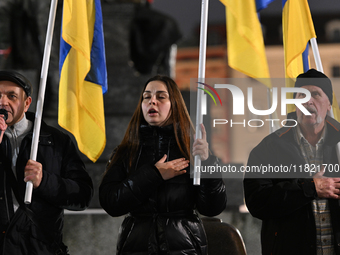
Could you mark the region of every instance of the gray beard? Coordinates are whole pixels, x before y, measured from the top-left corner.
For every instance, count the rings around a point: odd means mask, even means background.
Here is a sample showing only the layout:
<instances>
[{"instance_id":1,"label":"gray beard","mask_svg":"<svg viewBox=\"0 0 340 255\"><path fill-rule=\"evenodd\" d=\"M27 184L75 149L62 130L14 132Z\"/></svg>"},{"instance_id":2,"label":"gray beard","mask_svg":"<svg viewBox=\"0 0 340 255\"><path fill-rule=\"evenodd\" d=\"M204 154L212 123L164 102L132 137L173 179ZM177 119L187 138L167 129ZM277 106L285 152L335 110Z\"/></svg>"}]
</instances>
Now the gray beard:
<instances>
[{"instance_id":1,"label":"gray beard","mask_svg":"<svg viewBox=\"0 0 340 255\"><path fill-rule=\"evenodd\" d=\"M316 111L313 112L316 114L316 123L313 125L322 123L323 120L321 116L317 114L319 113ZM301 116L298 116L297 120L300 125L302 123L302 119L303 115L299 115Z\"/></svg>"}]
</instances>

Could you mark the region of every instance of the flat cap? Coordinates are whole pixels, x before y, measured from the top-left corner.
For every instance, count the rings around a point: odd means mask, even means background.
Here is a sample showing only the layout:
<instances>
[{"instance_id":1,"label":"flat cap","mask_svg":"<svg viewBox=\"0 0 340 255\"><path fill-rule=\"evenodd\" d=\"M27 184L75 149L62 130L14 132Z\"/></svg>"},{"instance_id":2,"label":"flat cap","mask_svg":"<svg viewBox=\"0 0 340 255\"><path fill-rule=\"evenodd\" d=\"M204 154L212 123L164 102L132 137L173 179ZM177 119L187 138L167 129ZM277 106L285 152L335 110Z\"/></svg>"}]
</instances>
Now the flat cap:
<instances>
[{"instance_id":1,"label":"flat cap","mask_svg":"<svg viewBox=\"0 0 340 255\"><path fill-rule=\"evenodd\" d=\"M1 71L0 69L0 81L10 81L22 87L28 97L32 95L32 86L29 80L21 74L15 71L3 70Z\"/></svg>"}]
</instances>

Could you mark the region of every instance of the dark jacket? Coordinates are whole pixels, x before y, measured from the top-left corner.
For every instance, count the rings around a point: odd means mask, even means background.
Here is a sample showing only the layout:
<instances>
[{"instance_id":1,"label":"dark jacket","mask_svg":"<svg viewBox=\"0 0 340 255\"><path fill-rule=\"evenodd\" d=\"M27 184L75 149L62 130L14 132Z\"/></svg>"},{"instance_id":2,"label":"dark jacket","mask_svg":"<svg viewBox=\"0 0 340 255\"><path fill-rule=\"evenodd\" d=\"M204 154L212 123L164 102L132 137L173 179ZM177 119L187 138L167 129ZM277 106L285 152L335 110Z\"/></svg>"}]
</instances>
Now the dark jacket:
<instances>
[{"instance_id":1,"label":"dark jacket","mask_svg":"<svg viewBox=\"0 0 340 255\"><path fill-rule=\"evenodd\" d=\"M300 150L299 146L295 140L293 128L284 127L280 129L264 138L262 142L251 151L248 161L248 166L262 166L266 165L291 167L291 173L281 173L280 178L267 178L266 174L254 173L245 173L244 188L246 205L253 216L262 220L261 242L262 244L262 254L277 254L292 255L297 254L301 255L305 254L311 255L316 254L316 227L311 202L317 197L317 193L313 180L308 173L300 173L300 165L304 167L306 163ZM330 117L326 117L327 129L327 133L323 149L323 162L329 166L324 175L331 177L335 176L339 177L339 171L335 172L330 172L330 166L335 167L339 170L339 163L337 159L335 147L336 143L340 141L340 124ZM334 237L334 246L336 254L340 254L340 209L339 200L329 199L329 205L331 213L331 218ZM296 172L293 171L295 166Z\"/></svg>"},{"instance_id":2,"label":"dark jacket","mask_svg":"<svg viewBox=\"0 0 340 255\"><path fill-rule=\"evenodd\" d=\"M1 221L1 237L3 241L2 254L18 254L22 255L27 254L39 254L44 255L55 254L51 246L50 240L45 236L49 235L57 244L61 244L62 240L62 234L64 209L75 210L83 210L88 206L93 194L93 189L92 180L86 172L84 165L78 154L74 145L69 136L52 127L48 126L42 122L37 155L37 161L41 163L43 167L43 177L40 186L32 191L32 203L26 207L32 211L37 222L32 223L22 205L21 205L9 222L8 210L3 208L11 208L6 203L8 199L0 199ZM23 140L21 145L16 167L17 185L20 197L16 199L23 201L26 185L24 181L24 168L30 156L32 133L29 133ZM6 191L4 183L9 183L9 174L2 168L1 173L2 180L0 183L0 198L6 197ZM10 152L10 142L5 135L1 144L1 157L5 163L3 156L5 152ZM25 117L34 122L34 114L28 112Z\"/></svg>"},{"instance_id":3,"label":"dark jacket","mask_svg":"<svg viewBox=\"0 0 340 255\"><path fill-rule=\"evenodd\" d=\"M207 246L205 234L202 223L194 210L196 209L202 214L209 216L217 215L225 209L226 203L226 196L225 185L221 179L202 179L200 186L193 186L193 180L188 173L164 181L158 170L154 165L165 153L169 161L183 157L177 145L171 125L164 127L141 126L141 144L138 155L136 155L136 161L130 171L127 166L127 162L120 160L110 167L103 179L99 192L101 206L112 216L120 216L129 213L122 224L117 246L117 254L207 254ZM212 163L217 158L210 156L208 163Z\"/></svg>"}]
</instances>

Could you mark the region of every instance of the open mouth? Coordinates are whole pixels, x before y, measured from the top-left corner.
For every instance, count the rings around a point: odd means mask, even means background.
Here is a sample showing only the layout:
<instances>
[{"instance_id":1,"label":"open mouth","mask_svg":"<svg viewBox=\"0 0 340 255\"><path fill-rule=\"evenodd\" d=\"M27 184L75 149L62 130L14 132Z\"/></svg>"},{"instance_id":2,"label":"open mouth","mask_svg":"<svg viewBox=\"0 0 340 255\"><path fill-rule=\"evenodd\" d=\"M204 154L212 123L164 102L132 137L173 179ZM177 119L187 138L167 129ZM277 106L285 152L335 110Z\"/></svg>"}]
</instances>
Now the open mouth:
<instances>
[{"instance_id":1,"label":"open mouth","mask_svg":"<svg viewBox=\"0 0 340 255\"><path fill-rule=\"evenodd\" d=\"M149 114L153 114L158 112L154 109L150 109L148 112Z\"/></svg>"}]
</instances>

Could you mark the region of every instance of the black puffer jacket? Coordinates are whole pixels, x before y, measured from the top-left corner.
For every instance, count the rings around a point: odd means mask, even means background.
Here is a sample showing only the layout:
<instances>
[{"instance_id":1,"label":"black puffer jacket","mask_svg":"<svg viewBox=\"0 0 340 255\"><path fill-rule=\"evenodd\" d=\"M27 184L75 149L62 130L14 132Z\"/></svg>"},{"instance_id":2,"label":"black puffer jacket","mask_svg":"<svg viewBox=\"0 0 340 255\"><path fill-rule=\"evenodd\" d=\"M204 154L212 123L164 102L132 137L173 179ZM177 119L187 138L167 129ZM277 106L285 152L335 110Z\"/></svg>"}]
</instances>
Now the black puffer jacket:
<instances>
[{"instance_id":1,"label":"black puffer jacket","mask_svg":"<svg viewBox=\"0 0 340 255\"><path fill-rule=\"evenodd\" d=\"M146 126L141 126L141 146L132 170L128 171L127 162L119 161L112 165L103 179L99 193L101 205L111 216L119 216L129 213L122 224L118 240L117 249L117 254L207 254L207 246L205 234L202 223L195 212L196 208L202 215L213 216L219 214L226 208L226 196L225 185L221 179L201 179L201 186L194 186L189 173L164 181L158 170L154 165L166 153L168 161L183 157L176 143L172 125L164 127ZM210 156L206 163L211 164L217 158Z\"/></svg>"},{"instance_id":2,"label":"black puffer jacket","mask_svg":"<svg viewBox=\"0 0 340 255\"><path fill-rule=\"evenodd\" d=\"M42 122L39 139L37 157L37 161L43 165L43 177L40 186L33 191L31 204L26 207L33 212L36 221L33 223L23 209L23 199L26 185L24 181L24 168L30 156L32 133L27 134L21 144L16 167L17 185L19 192L19 199L22 204L9 221L9 209L12 204L7 204L8 199L4 199L9 191L6 189L4 184L10 183L9 178L8 169L0 168L0 227L1 233L0 238L4 245L0 242L0 254L7 255L19 254L22 255L30 254L43 255L48 255L57 254L51 249L56 249L58 245L62 243L62 233L64 213L64 209L75 210L83 210L88 206L93 194L93 187L91 179L85 170L85 167L78 154L74 145L69 136L52 127L48 126ZM0 157L0 166L4 166L6 160L3 153L11 151L9 140L5 135L1 144ZM29 120L34 121L34 114L28 112L26 116ZM51 240L54 240L54 245Z\"/></svg>"}]
</instances>

